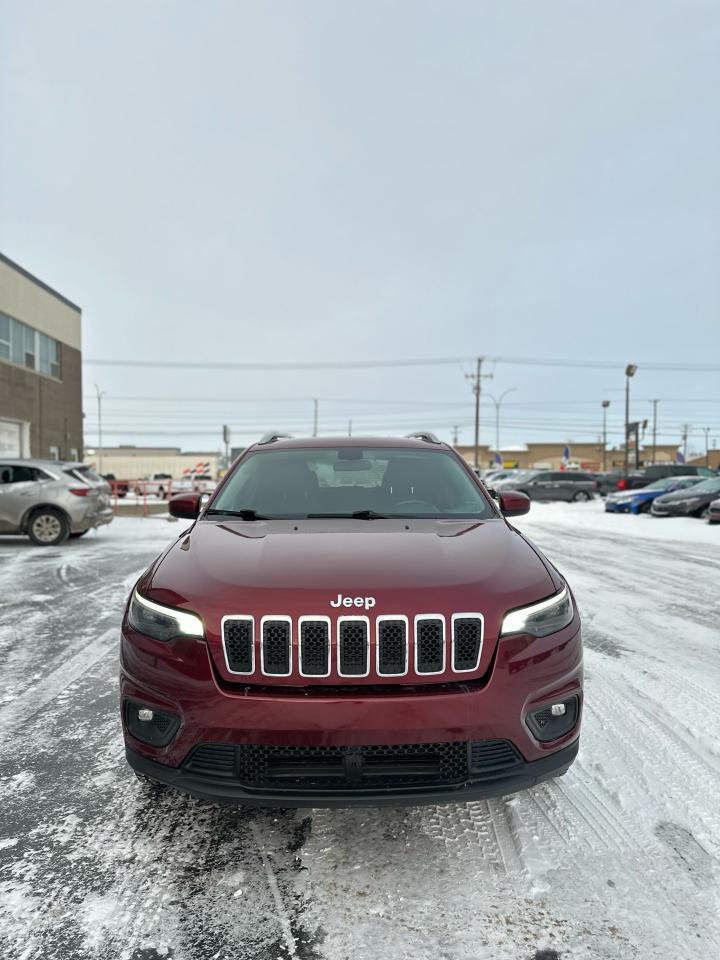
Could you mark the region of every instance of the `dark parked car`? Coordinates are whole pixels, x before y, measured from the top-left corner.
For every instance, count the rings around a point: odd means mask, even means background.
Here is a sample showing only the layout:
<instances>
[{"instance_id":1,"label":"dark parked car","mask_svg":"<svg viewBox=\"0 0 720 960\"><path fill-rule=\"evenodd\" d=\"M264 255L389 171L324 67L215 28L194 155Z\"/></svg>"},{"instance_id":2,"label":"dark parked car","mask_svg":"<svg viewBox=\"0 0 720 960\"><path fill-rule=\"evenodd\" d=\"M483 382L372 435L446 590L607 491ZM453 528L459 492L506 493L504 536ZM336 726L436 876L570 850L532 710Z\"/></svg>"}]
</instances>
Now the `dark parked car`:
<instances>
[{"instance_id":1,"label":"dark parked car","mask_svg":"<svg viewBox=\"0 0 720 960\"><path fill-rule=\"evenodd\" d=\"M676 476L698 476L710 478L714 478L719 475L712 469L701 466L690 466L683 464L655 464L647 467L640 471L631 473L626 476L622 473L618 479L615 487L619 490L629 490L642 488L659 479Z\"/></svg>"},{"instance_id":2,"label":"dark parked car","mask_svg":"<svg viewBox=\"0 0 720 960\"><path fill-rule=\"evenodd\" d=\"M528 472L519 477L516 484L511 484L511 488L524 493L533 500L587 501L591 499L597 491L597 480L589 474L577 471L559 471L555 472L538 470ZM503 486L503 490L509 489L507 482Z\"/></svg>"},{"instance_id":3,"label":"dark parked car","mask_svg":"<svg viewBox=\"0 0 720 960\"><path fill-rule=\"evenodd\" d=\"M703 478L696 476L685 476L681 477L668 477L657 480L640 489L618 491L608 494L605 500L605 511L616 513L632 513L636 514L649 512L655 499L666 494L698 485L703 482Z\"/></svg>"},{"instance_id":4,"label":"dark parked car","mask_svg":"<svg viewBox=\"0 0 720 960\"><path fill-rule=\"evenodd\" d=\"M659 497L654 501L651 510L652 516L692 516L710 518L710 504L720 496L720 477L716 476L712 479L708 479L692 487Z\"/></svg>"},{"instance_id":5,"label":"dark parked car","mask_svg":"<svg viewBox=\"0 0 720 960\"><path fill-rule=\"evenodd\" d=\"M598 487L598 493L602 496L606 496L607 494L617 492L619 480L624 477L624 471L620 470L611 470L613 471L599 472L594 474Z\"/></svg>"}]
</instances>

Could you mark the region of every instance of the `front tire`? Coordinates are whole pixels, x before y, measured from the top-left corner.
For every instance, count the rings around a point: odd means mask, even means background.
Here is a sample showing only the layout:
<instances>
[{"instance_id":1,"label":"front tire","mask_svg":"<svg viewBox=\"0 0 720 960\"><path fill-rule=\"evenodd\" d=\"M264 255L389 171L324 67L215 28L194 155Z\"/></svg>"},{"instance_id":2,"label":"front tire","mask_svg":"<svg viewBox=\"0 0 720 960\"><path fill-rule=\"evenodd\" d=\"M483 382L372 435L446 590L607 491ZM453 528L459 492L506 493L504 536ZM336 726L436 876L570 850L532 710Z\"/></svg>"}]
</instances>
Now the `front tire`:
<instances>
[{"instance_id":1,"label":"front tire","mask_svg":"<svg viewBox=\"0 0 720 960\"><path fill-rule=\"evenodd\" d=\"M58 510L51 508L41 508L31 515L28 525L28 534L32 542L38 546L57 546L63 543L68 538L70 531L69 524L65 516Z\"/></svg>"}]
</instances>

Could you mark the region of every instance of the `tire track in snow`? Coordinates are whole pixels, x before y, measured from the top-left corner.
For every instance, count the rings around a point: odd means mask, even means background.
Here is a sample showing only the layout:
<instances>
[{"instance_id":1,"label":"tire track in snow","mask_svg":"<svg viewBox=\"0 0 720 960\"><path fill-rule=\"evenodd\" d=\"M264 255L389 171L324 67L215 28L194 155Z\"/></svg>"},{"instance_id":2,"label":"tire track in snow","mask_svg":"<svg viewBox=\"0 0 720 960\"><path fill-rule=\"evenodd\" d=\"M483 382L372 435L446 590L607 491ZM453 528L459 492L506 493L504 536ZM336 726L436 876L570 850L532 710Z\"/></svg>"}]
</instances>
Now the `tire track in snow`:
<instances>
[{"instance_id":1,"label":"tire track in snow","mask_svg":"<svg viewBox=\"0 0 720 960\"><path fill-rule=\"evenodd\" d=\"M42 678L42 682L29 688L9 703L0 708L0 729L6 735L15 730L45 708L71 684L80 678L99 661L104 659L117 647L118 635L118 628L112 627L99 636L95 641L84 648L51 673Z\"/></svg>"}]
</instances>

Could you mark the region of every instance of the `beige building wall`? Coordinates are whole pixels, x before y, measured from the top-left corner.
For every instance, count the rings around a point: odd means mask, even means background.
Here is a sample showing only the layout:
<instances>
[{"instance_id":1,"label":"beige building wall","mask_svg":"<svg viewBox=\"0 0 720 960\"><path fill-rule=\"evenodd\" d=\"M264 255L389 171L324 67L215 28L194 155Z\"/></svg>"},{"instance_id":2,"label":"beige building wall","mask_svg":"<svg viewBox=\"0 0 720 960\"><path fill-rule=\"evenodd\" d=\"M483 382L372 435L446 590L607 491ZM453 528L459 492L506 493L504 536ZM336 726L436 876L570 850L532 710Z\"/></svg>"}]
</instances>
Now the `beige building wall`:
<instances>
[{"instance_id":1,"label":"beige building wall","mask_svg":"<svg viewBox=\"0 0 720 960\"><path fill-rule=\"evenodd\" d=\"M39 280L0 254L0 302L4 312L78 351L81 351L81 317L80 308L48 287Z\"/></svg>"},{"instance_id":2,"label":"beige building wall","mask_svg":"<svg viewBox=\"0 0 720 960\"><path fill-rule=\"evenodd\" d=\"M216 452L181 452L179 448L154 448L131 447L127 448L102 448L102 474L113 473L117 479L140 479L151 476L156 473L166 473L177 479L181 477L186 469L194 469L199 463L210 462L209 474L216 477L220 468L220 454ZM101 462L100 453L97 448L90 447L85 450L84 462L99 471Z\"/></svg>"}]
</instances>

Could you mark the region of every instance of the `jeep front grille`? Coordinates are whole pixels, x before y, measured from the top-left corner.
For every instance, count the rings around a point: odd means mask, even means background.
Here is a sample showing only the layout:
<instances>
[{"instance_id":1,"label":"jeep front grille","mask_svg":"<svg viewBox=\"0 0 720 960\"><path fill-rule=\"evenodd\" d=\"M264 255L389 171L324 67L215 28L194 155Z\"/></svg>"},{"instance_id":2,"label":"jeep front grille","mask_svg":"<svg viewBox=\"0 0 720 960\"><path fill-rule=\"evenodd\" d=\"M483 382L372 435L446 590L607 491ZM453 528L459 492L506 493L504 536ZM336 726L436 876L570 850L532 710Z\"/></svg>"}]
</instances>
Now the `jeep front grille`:
<instances>
[{"instance_id":1,"label":"jeep front grille","mask_svg":"<svg viewBox=\"0 0 720 960\"><path fill-rule=\"evenodd\" d=\"M296 621L285 615L271 615L259 618L259 626L250 615L232 615L224 617L222 623L222 641L225 661L229 674L258 678L262 677L345 678L373 678L377 680L401 677L422 678L474 673L479 669L483 644L483 616L478 613L457 613L447 617L441 614L420 614L411 619L404 615L380 615L373 622L369 616L339 616L335 625L328 616L302 616Z\"/></svg>"}]
</instances>

